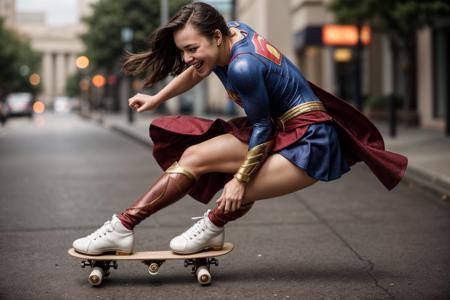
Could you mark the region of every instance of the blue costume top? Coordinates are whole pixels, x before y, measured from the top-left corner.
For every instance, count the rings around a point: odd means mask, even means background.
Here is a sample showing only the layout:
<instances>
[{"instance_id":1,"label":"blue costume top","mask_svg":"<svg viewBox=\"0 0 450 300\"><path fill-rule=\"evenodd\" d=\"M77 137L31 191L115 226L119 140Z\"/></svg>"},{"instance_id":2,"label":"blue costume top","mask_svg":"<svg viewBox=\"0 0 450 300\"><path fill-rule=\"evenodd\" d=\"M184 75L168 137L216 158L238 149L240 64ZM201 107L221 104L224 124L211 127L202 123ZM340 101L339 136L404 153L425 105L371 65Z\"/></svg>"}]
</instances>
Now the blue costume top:
<instances>
[{"instance_id":1,"label":"blue costume top","mask_svg":"<svg viewBox=\"0 0 450 300\"><path fill-rule=\"evenodd\" d=\"M245 37L235 43L231 50L231 60L229 65L224 67L216 66L214 72L221 80L231 98L239 105L243 107L249 120L253 125L253 131L249 143L249 149L272 139L274 132L274 126L271 119L282 116L285 112L301 103L312 101L319 101L296 66L256 32L247 25L239 22L230 22L227 26L237 28Z\"/></svg>"},{"instance_id":2,"label":"blue costume top","mask_svg":"<svg viewBox=\"0 0 450 300\"><path fill-rule=\"evenodd\" d=\"M253 127L248 144L249 153L246 160L234 177L247 183L266 157L277 129L273 123L272 118L278 118L290 109L306 102L320 101L296 66L279 51L245 23L233 22L228 23L229 27L238 29L244 37L233 45L231 51L231 60L227 66L216 66L214 72L220 79L232 100L244 108L246 114ZM350 169L341 153L338 136L332 124L317 123L310 125L304 137L296 143L285 149L282 149L279 153L299 167L307 171L310 176L320 180L328 181L339 177ZM242 178L236 176L242 173Z\"/></svg>"}]
</instances>

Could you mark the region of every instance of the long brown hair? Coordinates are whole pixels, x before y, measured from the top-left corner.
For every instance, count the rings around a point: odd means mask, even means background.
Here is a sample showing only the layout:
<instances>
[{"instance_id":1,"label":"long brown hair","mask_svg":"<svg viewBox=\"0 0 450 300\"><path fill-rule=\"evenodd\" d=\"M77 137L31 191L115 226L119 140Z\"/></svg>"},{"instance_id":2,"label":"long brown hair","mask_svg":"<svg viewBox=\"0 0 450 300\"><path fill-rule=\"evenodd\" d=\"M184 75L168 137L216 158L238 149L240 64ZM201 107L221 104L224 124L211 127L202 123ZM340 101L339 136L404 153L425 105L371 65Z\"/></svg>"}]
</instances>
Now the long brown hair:
<instances>
[{"instance_id":1,"label":"long brown hair","mask_svg":"<svg viewBox=\"0 0 450 300\"><path fill-rule=\"evenodd\" d=\"M173 16L167 24L160 27L153 32L150 38L150 50L137 54L129 53L125 59L123 65L124 72L130 75L137 75L146 72L148 73L144 81L145 86L150 86L163 79L168 75L178 75L185 69L186 65L183 60L180 50L176 47L173 36L176 31L183 29L186 25L190 24L203 35L208 38L212 39L216 29L220 30L223 36L230 36L230 32L222 15L212 6L202 2L194 2L183 7Z\"/></svg>"}]
</instances>

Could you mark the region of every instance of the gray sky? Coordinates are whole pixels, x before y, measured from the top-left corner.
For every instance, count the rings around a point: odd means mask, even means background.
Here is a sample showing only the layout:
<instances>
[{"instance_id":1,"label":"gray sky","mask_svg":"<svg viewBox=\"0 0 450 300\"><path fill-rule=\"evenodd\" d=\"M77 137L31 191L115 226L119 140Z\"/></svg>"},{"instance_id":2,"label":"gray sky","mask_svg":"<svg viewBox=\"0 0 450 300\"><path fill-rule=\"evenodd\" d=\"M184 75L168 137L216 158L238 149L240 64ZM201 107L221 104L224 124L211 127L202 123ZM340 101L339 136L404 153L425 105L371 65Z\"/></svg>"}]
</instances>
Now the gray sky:
<instances>
[{"instance_id":1,"label":"gray sky","mask_svg":"<svg viewBox=\"0 0 450 300\"><path fill-rule=\"evenodd\" d=\"M16 0L16 7L18 12L45 12L46 16L47 24L52 25L59 25L72 24L77 22L78 15L77 14L77 5L76 0Z\"/></svg>"}]
</instances>

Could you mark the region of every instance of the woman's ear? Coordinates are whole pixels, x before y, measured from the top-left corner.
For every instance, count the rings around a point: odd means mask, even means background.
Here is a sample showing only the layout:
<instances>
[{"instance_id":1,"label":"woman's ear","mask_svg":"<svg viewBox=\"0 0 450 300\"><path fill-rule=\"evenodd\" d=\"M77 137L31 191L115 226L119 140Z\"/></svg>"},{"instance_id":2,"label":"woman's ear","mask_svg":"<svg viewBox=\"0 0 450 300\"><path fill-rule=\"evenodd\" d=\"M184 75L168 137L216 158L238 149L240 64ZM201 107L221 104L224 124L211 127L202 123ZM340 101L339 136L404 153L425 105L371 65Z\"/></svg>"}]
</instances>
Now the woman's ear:
<instances>
[{"instance_id":1,"label":"woman's ear","mask_svg":"<svg viewBox=\"0 0 450 300\"><path fill-rule=\"evenodd\" d=\"M217 47L220 47L223 41L223 37L221 31L218 29L217 28L214 32L214 42L216 43Z\"/></svg>"}]
</instances>

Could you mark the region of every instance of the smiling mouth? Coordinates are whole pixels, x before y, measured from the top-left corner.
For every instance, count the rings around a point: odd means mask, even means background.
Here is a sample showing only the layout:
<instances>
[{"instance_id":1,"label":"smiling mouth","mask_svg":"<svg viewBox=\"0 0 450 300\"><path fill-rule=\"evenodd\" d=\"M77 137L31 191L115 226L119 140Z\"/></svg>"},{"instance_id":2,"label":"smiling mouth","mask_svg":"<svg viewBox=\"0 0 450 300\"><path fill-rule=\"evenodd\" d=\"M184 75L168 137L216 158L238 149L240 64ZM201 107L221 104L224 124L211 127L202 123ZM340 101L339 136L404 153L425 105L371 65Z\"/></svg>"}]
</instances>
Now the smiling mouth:
<instances>
[{"instance_id":1,"label":"smiling mouth","mask_svg":"<svg viewBox=\"0 0 450 300\"><path fill-rule=\"evenodd\" d=\"M197 62L191 65L194 66L195 69L198 70L203 66L203 61L199 62Z\"/></svg>"}]
</instances>

